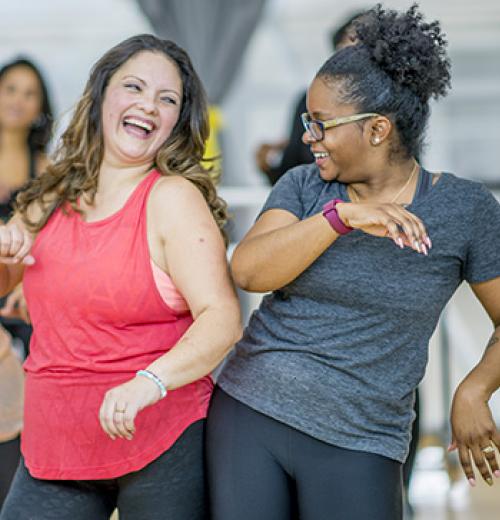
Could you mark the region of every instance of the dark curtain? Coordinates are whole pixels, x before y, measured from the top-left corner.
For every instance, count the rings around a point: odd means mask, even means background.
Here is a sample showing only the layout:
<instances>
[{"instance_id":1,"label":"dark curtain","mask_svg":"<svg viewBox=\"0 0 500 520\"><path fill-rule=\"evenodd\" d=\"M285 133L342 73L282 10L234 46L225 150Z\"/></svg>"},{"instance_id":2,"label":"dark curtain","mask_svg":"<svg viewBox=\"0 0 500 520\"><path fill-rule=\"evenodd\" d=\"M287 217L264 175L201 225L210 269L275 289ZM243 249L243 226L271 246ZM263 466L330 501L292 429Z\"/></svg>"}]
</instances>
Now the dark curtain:
<instances>
[{"instance_id":1,"label":"dark curtain","mask_svg":"<svg viewBox=\"0 0 500 520\"><path fill-rule=\"evenodd\" d=\"M149 20L158 36L174 41L188 52L199 75L206 89L210 103L219 104L227 92L236 73L247 45L263 11L265 0L137 0L138 4Z\"/></svg>"}]
</instances>

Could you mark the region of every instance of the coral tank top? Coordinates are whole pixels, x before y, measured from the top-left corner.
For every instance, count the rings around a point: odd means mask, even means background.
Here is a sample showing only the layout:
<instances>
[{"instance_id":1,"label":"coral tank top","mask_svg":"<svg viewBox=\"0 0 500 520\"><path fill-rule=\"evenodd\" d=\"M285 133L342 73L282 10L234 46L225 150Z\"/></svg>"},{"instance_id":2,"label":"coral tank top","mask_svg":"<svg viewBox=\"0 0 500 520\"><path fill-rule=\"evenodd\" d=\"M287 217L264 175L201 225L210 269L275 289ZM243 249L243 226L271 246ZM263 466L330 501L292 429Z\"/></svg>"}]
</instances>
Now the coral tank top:
<instances>
[{"instance_id":1,"label":"coral tank top","mask_svg":"<svg viewBox=\"0 0 500 520\"><path fill-rule=\"evenodd\" d=\"M24 289L33 325L30 354L24 365L26 373L24 429L22 435L22 451L31 476L42 479L77 479L86 480L114 478L142 468L166 451L190 424L206 416L213 383L210 375L168 393L166 398L140 412L135 420L136 432L133 441L121 439L111 440L100 427L98 413L106 391L134 377L136 371L145 367L173 347L193 321L190 312L177 296L177 305L170 307L156 284L160 274L153 272L147 238L146 209L149 193L161 174L154 170L140 182L121 210L100 221L86 223L79 214L67 208L68 215L59 208L37 236L32 251L37 263L25 269Z\"/></svg>"}]
</instances>

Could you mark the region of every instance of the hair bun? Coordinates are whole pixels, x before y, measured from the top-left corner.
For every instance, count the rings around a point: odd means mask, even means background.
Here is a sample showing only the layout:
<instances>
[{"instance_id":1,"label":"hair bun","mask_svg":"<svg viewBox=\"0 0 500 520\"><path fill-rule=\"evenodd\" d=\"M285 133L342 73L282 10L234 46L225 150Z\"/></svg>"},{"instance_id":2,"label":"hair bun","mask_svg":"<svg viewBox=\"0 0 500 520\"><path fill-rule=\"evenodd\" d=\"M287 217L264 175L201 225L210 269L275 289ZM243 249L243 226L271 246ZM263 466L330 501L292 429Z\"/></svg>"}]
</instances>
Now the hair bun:
<instances>
[{"instance_id":1,"label":"hair bun","mask_svg":"<svg viewBox=\"0 0 500 520\"><path fill-rule=\"evenodd\" d=\"M409 88L421 99L425 101L445 95L450 85L450 62L446 52L447 42L438 21L428 23L424 22L422 13L418 11L418 5L414 4L405 12L401 13L394 10L386 10L379 4L355 23L358 40L368 52L372 61L396 83L403 87Z\"/></svg>"}]
</instances>

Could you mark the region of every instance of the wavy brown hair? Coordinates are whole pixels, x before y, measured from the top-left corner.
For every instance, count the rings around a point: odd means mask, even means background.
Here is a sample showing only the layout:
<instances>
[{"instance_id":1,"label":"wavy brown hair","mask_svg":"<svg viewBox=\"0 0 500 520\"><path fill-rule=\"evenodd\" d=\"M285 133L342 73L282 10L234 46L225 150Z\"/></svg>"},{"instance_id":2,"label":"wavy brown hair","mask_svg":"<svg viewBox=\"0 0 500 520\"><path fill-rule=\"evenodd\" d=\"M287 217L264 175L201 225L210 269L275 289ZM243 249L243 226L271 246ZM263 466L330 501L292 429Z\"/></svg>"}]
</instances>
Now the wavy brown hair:
<instances>
[{"instance_id":1,"label":"wavy brown hair","mask_svg":"<svg viewBox=\"0 0 500 520\"><path fill-rule=\"evenodd\" d=\"M77 105L71 121L63 135L54 156L54 161L40 177L31 181L17 196L16 210L30 230L36 232L43 228L54 211L67 203L77 212L81 212L76 201L83 196L88 203L93 204L97 190L99 173L104 153L102 126L102 105L106 89L113 74L131 58L139 52L148 51L162 54L177 66L183 85L182 106L178 120L171 134L157 152L154 165L161 174L167 176L179 175L191 181L202 193L225 239L223 228L227 220L226 203L217 196L214 183L215 174L211 168L205 168L202 163L209 131L206 93L187 53L172 41L160 39L152 35L144 34L132 37L113 47L94 65L82 96ZM38 220L31 220L28 210L33 203L39 204L42 211Z\"/></svg>"}]
</instances>

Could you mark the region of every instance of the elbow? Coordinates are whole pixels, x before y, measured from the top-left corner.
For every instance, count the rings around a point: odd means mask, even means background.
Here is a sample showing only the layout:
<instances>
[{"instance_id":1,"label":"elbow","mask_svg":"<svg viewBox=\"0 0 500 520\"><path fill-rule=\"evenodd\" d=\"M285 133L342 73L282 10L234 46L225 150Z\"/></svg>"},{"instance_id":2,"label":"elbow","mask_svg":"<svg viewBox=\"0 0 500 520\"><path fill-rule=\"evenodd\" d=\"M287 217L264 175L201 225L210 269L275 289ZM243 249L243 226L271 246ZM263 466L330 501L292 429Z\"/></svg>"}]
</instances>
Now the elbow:
<instances>
[{"instance_id":1,"label":"elbow","mask_svg":"<svg viewBox=\"0 0 500 520\"><path fill-rule=\"evenodd\" d=\"M238 342L242 338L243 334L243 328L240 322L234 327L232 329L230 335L229 341L226 342L226 347L218 360L217 364L223 361L230 353Z\"/></svg>"},{"instance_id":2,"label":"elbow","mask_svg":"<svg viewBox=\"0 0 500 520\"><path fill-rule=\"evenodd\" d=\"M238 269L231 265L231 274L233 279L236 286L241 289L247 291L252 291L252 282L251 277L245 271Z\"/></svg>"},{"instance_id":3,"label":"elbow","mask_svg":"<svg viewBox=\"0 0 500 520\"><path fill-rule=\"evenodd\" d=\"M236 286L241 289L248 292L263 292L259 286L259 274L255 266L252 265L240 258L236 250L230 263L231 275Z\"/></svg>"},{"instance_id":4,"label":"elbow","mask_svg":"<svg viewBox=\"0 0 500 520\"><path fill-rule=\"evenodd\" d=\"M239 288L247 292L260 293L267 293L278 289L282 286L278 284L272 283L272 281L266 279L254 270L244 270L235 268L231 264L231 272L235 285Z\"/></svg>"},{"instance_id":5,"label":"elbow","mask_svg":"<svg viewBox=\"0 0 500 520\"><path fill-rule=\"evenodd\" d=\"M241 311L238 299L236 295L234 295L234 299L226 304L222 310L221 316L224 324L222 330L224 331L223 342L225 346L226 354L233 348L234 344L238 342L241 338L243 333L242 318Z\"/></svg>"},{"instance_id":6,"label":"elbow","mask_svg":"<svg viewBox=\"0 0 500 520\"><path fill-rule=\"evenodd\" d=\"M240 306L237 298L235 304L229 311L225 313L226 319L227 340L225 342L227 345L227 350L226 355L233 348L234 344L238 342L241 338L243 334L242 318Z\"/></svg>"},{"instance_id":7,"label":"elbow","mask_svg":"<svg viewBox=\"0 0 500 520\"><path fill-rule=\"evenodd\" d=\"M242 338L243 334L243 327L241 321L241 315L239 320L237 324L234 329L234 333L232 343L233 346L235 344Z\"/></svg>"},{"instance_id":8,"label":"elbow","mask_svg":"<svg viewBox=\"0 0 500 520\"><path fill-rule=\"evenodd\" d=\"M231 275L234 282L237 287L242 289L247 290L249 274L246 269L245 262L239 257L242 256L238 254L238 247L234 252L230 262Z\"/></svg>"}]
</instances>

